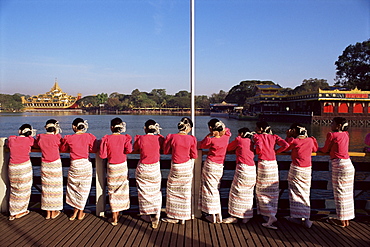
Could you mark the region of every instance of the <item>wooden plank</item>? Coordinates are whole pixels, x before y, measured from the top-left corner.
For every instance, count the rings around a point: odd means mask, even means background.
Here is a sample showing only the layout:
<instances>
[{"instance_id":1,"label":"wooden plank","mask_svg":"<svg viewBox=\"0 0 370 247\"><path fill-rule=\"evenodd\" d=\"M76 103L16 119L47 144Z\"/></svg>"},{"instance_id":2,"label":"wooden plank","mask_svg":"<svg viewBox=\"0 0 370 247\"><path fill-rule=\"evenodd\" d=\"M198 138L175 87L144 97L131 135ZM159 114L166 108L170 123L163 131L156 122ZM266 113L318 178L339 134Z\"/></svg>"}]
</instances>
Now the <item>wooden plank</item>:
<instances>
[{"instance_id":1,"label":"wooden plank","mask_svg":"<svg viewBox=\"0 0 370 247\"><path fill-rule=\"evenodd\" d=\"M234 227L239 239L239 243L240 242L242 246L253 246L254 244L253 240L250 234L248 229L244 223L239 223Z\"/></svg>"},{"instance_id":2,"label":"wooden plank","mask_svg":"<svg viewBox=\"0 0 370 247\"><path fill-rule=\"evenodd\" d=\"M177 246L182 246L177 244L179 234L185 234L182 232L183 233L179 232L179 228L180 224L173 224L172 233L171 241L172 245Z\"/></svg>"},{"instance_id":3,"label":"wooden plank","mask_svg":"<svg viewBox=\"0 0 370 247\"><path fill-rule=\"evenodd\" d=\"M76 219L74 221L70 221L69 226L75 226L73 231L71 231L67 234L63 235L66 236L57 244L63 245L70 246L79 238L81 242L81 235L83 234L87 235L87 233L89 230L89 226L99 223L99 219L98 219L90 214L86 214L84 220L80 221Z\"/></svg>"},{"instance_id":4,"label":"wooden plank","mask_svg":"<svg viewBox=\"0 0 370 247\"><path fill-rule=\"evenodd\" d=\"M269 243L268 236L267 238L264 231L269 230L269 229L264 228L261 224L260 220L256 220L253 225L252 225L257 236L259 240L261 245L259 246L270 246L270 241ZM259 216L258 218L260 218ZM258 243L257 245L259 245Z\"/></svg>"},{"instance_id":5,"label":"wooden plank","mask_svg":"<svg viewBox=\"0 0 370 247\"><path fill-rule=\"evenodd\" d=\"M192 226L192 246L195 247L199 247L200 245L199 227L198 221L200 220L197 219L193 219L195 220L191 220L193 228Z\"/></svg>"},{"instance_id":6,"label":"wooden plank","mask_svg":"<svg viewBox=\"0 0 370 247\"><path fill-rule=\"evenodd\" d=\"M163 237L162 241L161 246L170 246L172 233L173 227L176 224L171 223L167 223L166 230L163 235Z\"/></svg>"},{"instance_id":7,"label":"wooden plank","mask_svg":"<svg viewBox=\"0 0 370 247\"><path fill-rule=\"evenodd\" d=\"M104 227L108 225L108 222L105 221L98 217L94 216L93 216L95 219L89 226L85 232L79 237L80 241L78 244L78 246L92 246L92 245L100 235L102 230L104 229Z\"/></svg>"},{"instance_id":8,"label":"wooden plank","mask_svg":"<svg viewBox=\"0 0 370 247\"><path fill-rule=\"evenodd\" d=\"M220 246L218 240L218 238L215 227L216 224L210 223L208 223L209 228L210 232L210 237L212 242L212 246Z\"/></svg>"},{"instance_id":9,"label":"wooden plank","mask_svg":"<svg viewBox=\"0 0 370 247\"><path fill-rule=\"evenodd\" d=\"M184 246L187 247L191 247L192 245L192 239L193 221L191 220L189 220L185 222L185 233Z\"/></svg>"},{"instance_id":10,"label":"wooden plank","mask_svg":"<svg viewBox=\"0 0 370 247\"><path fill-rule=\"evenodd\" d=\"M49 231L43 233L42 235L43 235L39 240L35 246L50 246L52 242L56 240L59 236L65 234L66 230L66 227L67 229L69 225L68 215L67 217L64 213L60 213L62 214L58 216L58 218L51 220L53 224L53 227L50 227Z\"/></svg>"},{"instance_id":11,"label":"wooden plank","mask_svg":"<svg viewBox=\"0 0 370 247\"><path fill-rule=\"evenodd\" d=\"M114 234L114 236L112 236L110 241L107 241L101 245L104 246L116 246L124 234L127 229L127 224L128 226L131 221L129 215L122 215L119 219L117 226L114 227L111 234Z\"/></svg>"},{"instance_id":12,"label":"wooden plank","mask_svg":"<svg viewBox=\"0 0 370 247\"><path fill-rule=\"evenodd\" d=\"M329 224L318 221L316 221L317 225L317 230L321 232L320 235L324 237L326 241L325 242L330 246L348 246L341 238L337 238L336 234L334 233L329 225ZM334 239L335 241L335 242L333 241ZM316 231L316 228L315 229Z\"/></svg>"},{"instance_id":13,"label":"wooden plank","mask_svg":"<svg viewBox=\"0 0 370 247\"><path fill-rule=\"evenodd\" d=\"M357 222L352 220L350 223L349 228L351 229L355 232L359 234L355 234L361 237L361 239L363 239L369 241L370 241L370 236L369 232L370 230L370 225L361 222ZM370 216L369 217L370 219Z\"/></svg>"},{"instance_id":14,"label":"wooden plank","mask_svg":"<svg viewBox=\"0 0 370 247\"><path fill-rule=\"evenodd\" d=\"M137 246L146 245L147 243L147 241L148 237L145 241L146 236L150 236L152 230L151 223L148 223L141 220L142 222L141 228L140 228L138 233L136 237L134 242L133 242L131 246Z\"/></svg>"},{"instance_id":15,"label":"wooden plank","mask_svg":"<svg viewBox=\"0 0 370 247\"><path fill-rule=\"evenodd\" d=\"M177 245L175 246L184 246L185 238L185 225L178 224L177 226L178 228L177 241L176 239Z\"/></svg>"},{"instance_id":16,"label":"wooden plank","mask_svg":"<svg viewBox=\"0 0 370 247\"><path fill-rule=\"evenodd\" d=\"M159 232L158 230L156 238L154 242L154 246L161 246L164 234L166 231L168 224L172 224L173 223L168 223L162 222L162 223L159 228Z\"/></svg>"},{"instance_id":17,"label":"wooden plank","mask_svg":"<svg viewBox=\"0 0 370 247\"><path fill-rule=\"evenodd\" d=\"M223 231L226 236L225 235L226 240L225 240L229 247L230 246L245 246L243 245L242 245L239 239L239 237L236 231L234 226L237 226L237 224L221 224L221 227Z\"/></svg>"},{"instance_id":18,"label":"wooden plank","mask_svg":"<svg viewBox=\"0 0 370 247\"><path fill-rule=\"evenodd\" d=\"M204 232L200 232L201 237L199 238L204 239L205 246L212 246L212 243L210 231L209 224L205 221L201 219L198 219L200 224L201 224L203 231Z\"/></svg>"},{"instance_id":19,"label":"wooden plank","mask_svg":"<svg viewBox=\"0 0 370 247\"><path fill-rule=\"evenodd\" d=\"M139 234L142 224L143 226L143 221L146 226L147 226L147 223L140 219L135 217L135 218L132 219L136 221L136 223L131 232L130 236L127 241L126 240L125 246L133 246L133 243L136 238Z\"/></svg>"},{"instance_id":20,"label":"wooden plank","mask_svg":"<svg viewBox=\"0 0 370 247\"><path fill-rule=\"evenodd\" d=\"M1 222L2 229L3 227L7 227L9 230L9 234L1 234L0 237L0 246L2 246L6 244L11 244L16 241L20 238L24 237L31 229L35 228L39 224L38 222L41 217L38 213L34 212L31 211L30 214L19 219L15 219L14 221L9 221L7 216L4 217L4 223Z\"/></svg>"},{"instance_id":21,"label":"wooden plank","mask_svg":"<svg viewBox=\"0 0 370 247\"><path fill-rule=\"evenodd\" d=\"M124 232L124 236L122 233L122 237L121 237L119 242L116 243L116 246L125 246L127 241L131 238L131 233L132 233L134 228L137 224L138 220L134 218L131 216L128 217L129 222L126 223L129 223L126 228ZM120 234L120 233L121 232L117 233Z\"/></svg>"}]
</instances>

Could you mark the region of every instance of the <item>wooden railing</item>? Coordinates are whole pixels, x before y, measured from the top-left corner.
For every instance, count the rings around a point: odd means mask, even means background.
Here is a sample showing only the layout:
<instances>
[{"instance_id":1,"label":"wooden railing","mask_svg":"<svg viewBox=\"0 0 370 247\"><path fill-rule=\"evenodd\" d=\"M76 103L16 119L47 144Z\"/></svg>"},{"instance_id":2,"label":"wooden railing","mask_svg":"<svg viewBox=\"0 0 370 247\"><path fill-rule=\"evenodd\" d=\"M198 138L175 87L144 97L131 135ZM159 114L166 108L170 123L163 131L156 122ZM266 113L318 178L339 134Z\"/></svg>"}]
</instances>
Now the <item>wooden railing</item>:
<instances>
[{"instance_id":1,"label":"wooden railing","mask_svg":"<svg viewBox=\"0 0 370 247\"><path fill-rule=\"evenodd\" d=\"M104 216L105 211L108 198L106 191L106 161L101 159L97 154L95 158L91 158L92 163L95 170L92 188L87 204L91 205L95 204L97 216ZM0 169L1 173L0 188L0 194L1 212L8 212L9 181L7 172L9 156L9 152L4 145L6 138L0 138ZM200 217L201 213L198 209L197 205L199 194L199 190L201 175L202 162L205 160L207 152L202 150L198 150L198 159L195 160L194 170L193 189L192 193L193 199L193 213L194 217ZM221 197L221 205L224 211L227 211L228 197L228 190L232 184L233 171L236 165L234 157L229 156L233 154L228 154L227 160L232 160L224 162L224 174L229 174L227 179L223 178L220 183ZM355 189L355 208L370 210L370 198L360 199L356 198L370 190L370 178L363 180L355 180L354 191ZM360 161L353 162L357 174L362 172L365 174L370 171L370 153L350 152L350 157L359 157ZM333 199L323 198L311 198L311 207L313 211L330 210L336 209ZM330 170L327 154L319 153L312 153L313 156L326 156L327 161L318 161L313 157L312 168L313 172L328 171ZM289 208L289 202L287 198L281 198L288 188L288 184L286 179L280 178L279 187L280 187L279 210L284 210ZM324 178L317 179L315 175L312 180L311 190L331 190L331 181ZM171 163L170 157L164 155L161 160L161 170L170 169ZM278 159L279 171L289 171L290 161L283 161L279 160L279 154ZM129 170L136 169L138 159L132 158L131 153L128 157L128 166ZM131 211L138 211L138 199L136 194L131 196ZM40 175L34 175L33 180L33 187L40 191L41 179ZM32 157L31 162L34 167L41 167L41 157ZM31 202L41 202L41 197L40 193L35 193L31 195ZM131 191L136 188L136 182L134 177L129 177L129 185ZM62 167L69 167L70 163L70 158L62 158ZM167 177L163 176L162 181L162 189L166 188L167 182ZM162 207L165 207L166 200L164 193ZM63 183L66 185L68 177L64 177ZM41 151L33 148L32 152L39 152ZM284 156L289 155L285 152Z\"/></svg>"}]
</instances>

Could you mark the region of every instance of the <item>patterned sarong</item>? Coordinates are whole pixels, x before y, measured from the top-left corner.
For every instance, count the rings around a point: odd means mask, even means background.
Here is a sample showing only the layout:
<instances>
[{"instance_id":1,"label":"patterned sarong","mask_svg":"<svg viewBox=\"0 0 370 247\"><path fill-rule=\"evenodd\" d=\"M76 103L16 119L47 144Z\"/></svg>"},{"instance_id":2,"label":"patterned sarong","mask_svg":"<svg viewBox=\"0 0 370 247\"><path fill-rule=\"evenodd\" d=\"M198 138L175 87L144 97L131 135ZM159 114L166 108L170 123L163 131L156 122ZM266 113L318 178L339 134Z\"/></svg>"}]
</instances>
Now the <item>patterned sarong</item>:
<instances>
[{"instance_id":1,"label":"patterned sarong","mask_svg":"<svg viewBox=\"0 0 370 247\"><path fill-rule=\"evenodd\" d=\"M63 174L61 160L59 159L55 161L49 163L41 162L41 180L42 184L41 205L41 209L50 211L63 210Z\"/></svg>"},{"instance_id":2,"label":"patterned sarong","mask_svg":"<svg viewBox=\"0 0 370 247\"><path fill-rule=\"evenodd\" d=\"M221 215L220 193L219 192L220 181L222 177L223 173L223 164L214 163L207 159L204 163L202 171L201 183L199 197L199 209L204 212L210 214L217 214Z\"/></svg>"},{"instance_id":3,"label":"patterned sarong","mask_svg":"<svg viewBox=\"0 0 370 247\"><path fill-rule=\"evenodd\" d=\"M167 183L167 190L166 211L167 217L182 220L188 220L192 218L191 206L192 204L192 183L193 175L194 159L190 159L190 160L184 163L179 164L171 163L171 167Z\"/></svg>"},{"instance_id":4,"label":"patterned sarong","mask_svg":"<svg viewBox=\"0 0 370 247\"><path fill-rule=\"evenodd\" d=\"M237 164L232 184L230 190L229 194L228 211L230 215L235 217L242 218L253 218L253 200L254 190L256 182L256 166L249 166L245 164Z\"/></svg>"},{"instance_id":5,"label":"patterned sarong","mask_svg":"<svg viewBox=\"0 0 370 247\"><path fill-rule=\"evenodd\" d=\"M12 216L26 212L29 204L31 194L31 190L33 178L32 166L31 161L27 161L27 162L16 164L9 163L8 171L10 183L9 211Z\"/></svg>"},{"instance_id":6,"label":"patterned sarong","mask_svg":"<svg viewBox=\"0 0 370 247\"><path fill-rule=\"evenodd\" d=\"M91 162L87 159L80 159L76 160L72 160L71 163L68 174L68 180L66 198L66 203L75 208L81 210L83 210L85 206L90 192L92 179L92 166Z\"/></svg>"},{"instance_id":7,"label":"patterned sarong","mask_svg":"<svg viewBox=\"0 0 370 247\"><path fill-rule=\"evenodd\" d=\"M293 218L310 218L310 198L311 176L312 166L306 167L299 167L292 164L291 163L288 175L289 196L290 206L290 216Z\"/></svg>"},{"instance_id":8,"label":"patterned sarong","mask_svg":"<svg viewBox=\"0 0 370 247\"><path fill-rule=\"evenodd\" d=\"M339 220L349 220L355 218L354 207L354 178L355 172L354 168L350 159L331 159L332 169L332 181L334 197L335 202L336 206L336 213Z\"/></svg>"},{"instance_id":9,"label":"patterned sarong","mask_svg":"<svg viewBox=\"0 0 370 247\"><path fill-rule=\"evenodd\" d=\"M108 162L107 169L107 183L111 212L117 212L121 211L126 210L130 207L129 186L128 174L127 161L120 164L109 164Z\"/></svg>"},{"instance_id":10,"label":"patterned sarong","mask_svg":"<svg viewBox=\"0 0 370 247\"><path fill-rule=\"evenodd\" d=\"M278 201L279 193L279 181L278 168L276 160L270 161L262 160L258 160L257 181L256 186L257 208L257 213L266 216L275 216L277 212Z\"/></svg>"},{"instance_id":11,"label":"patterned sarong","mask_svg":"<svg viewBox=\"0 0 370 247\"><path fill-rule=\"evenodd\" d=\"M162 204L161 179L160 162L152 164L146 164L138 163L136 170L136 180L138 192L139 209L141 215L148 215L155 214L159 215L161 210Z\"/></svg>"}]
</instances>

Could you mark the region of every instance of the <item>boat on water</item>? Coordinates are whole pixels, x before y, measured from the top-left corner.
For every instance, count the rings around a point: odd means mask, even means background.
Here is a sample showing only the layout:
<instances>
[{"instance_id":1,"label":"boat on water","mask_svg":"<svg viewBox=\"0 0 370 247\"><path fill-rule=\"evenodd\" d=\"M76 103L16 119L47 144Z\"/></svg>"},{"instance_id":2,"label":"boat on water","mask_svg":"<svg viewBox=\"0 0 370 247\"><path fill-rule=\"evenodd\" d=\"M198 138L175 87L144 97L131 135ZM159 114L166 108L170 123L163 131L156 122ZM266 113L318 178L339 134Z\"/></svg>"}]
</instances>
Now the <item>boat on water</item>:
<instances>
[{"instance_id":1,"label":"boat on water","mask_svg":"<svg viewBox=\"0 0 370 247\"><path fill-rule=\"evenodd\" d=\"M23 96L21 97L22 101L25 111L41 111L45 110L47 111L54 110L52 111L59 110L75 110L78 108L77 101L82 98L80 93L76 96L69 95L61 90L58 84L57 80L55 80L54 84L50 91L43 94L34 95L29 97Z\"/></svg>"}]
</instances>

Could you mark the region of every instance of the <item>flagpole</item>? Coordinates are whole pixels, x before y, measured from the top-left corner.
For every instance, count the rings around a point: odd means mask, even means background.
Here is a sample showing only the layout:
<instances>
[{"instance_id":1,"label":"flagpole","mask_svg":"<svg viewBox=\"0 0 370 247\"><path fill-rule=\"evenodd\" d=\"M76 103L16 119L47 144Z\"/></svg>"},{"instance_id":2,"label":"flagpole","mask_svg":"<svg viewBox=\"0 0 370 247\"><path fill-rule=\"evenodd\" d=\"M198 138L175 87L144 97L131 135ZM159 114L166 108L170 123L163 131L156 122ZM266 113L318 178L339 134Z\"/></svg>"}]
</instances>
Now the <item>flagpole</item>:
<instances>
[{"instance_id":1,"label":"flagpole","mask_svg":"<svg viewBox=\"0 0 370 247\"><path fill-rule=\"evenodd\" d=\"M192 129L192 135L196 136L195 135L195 85L195 35L195 5L194 0L190 0L191 5L190 12L191 16L190 20L190 38L191 42L190 47L191 52L190 57L190 81L191 101L191 118L193 122L194 126Z\"/></svg>"}]
</instances>

